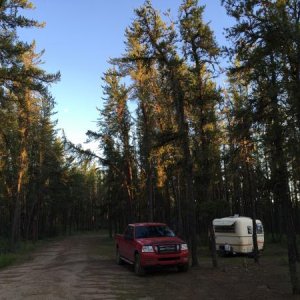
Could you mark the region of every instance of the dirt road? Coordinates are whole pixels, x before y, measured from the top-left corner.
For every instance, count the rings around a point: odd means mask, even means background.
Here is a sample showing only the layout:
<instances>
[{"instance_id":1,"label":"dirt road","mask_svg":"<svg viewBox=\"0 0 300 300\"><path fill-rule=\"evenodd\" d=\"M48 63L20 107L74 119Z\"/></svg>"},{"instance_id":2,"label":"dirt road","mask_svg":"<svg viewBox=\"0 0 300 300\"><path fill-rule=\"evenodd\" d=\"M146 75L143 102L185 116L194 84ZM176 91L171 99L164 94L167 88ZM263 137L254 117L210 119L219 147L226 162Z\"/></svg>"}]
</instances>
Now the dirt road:
<instances>
[{"instance_id":1,"label":"dirt road","mask_svg":"<svg viewBox=\"0 0 300 300\"><path fill-rule=\"evenodd\" d=\"M172 299L285 299L290 298L297 299L289 294L289 287L286 269L276 269L270 275L267 264L260 266L248 265L242 268L238 266L229 268L224 266L217 270L212 269L209 263L203 264L198 268L191 270L187 273L179 273L174 269L153 272L143 277L135 276L130 266L119 266L114 263L112 242L105 237L98 234L68 237L64 240L48 243L33 253L32 260L19 265L10 267L0 271L0 299L40 299L44 300L51 299L138 299L146 300L159 299L167 300Z\"/></svg>"}]
</instances>

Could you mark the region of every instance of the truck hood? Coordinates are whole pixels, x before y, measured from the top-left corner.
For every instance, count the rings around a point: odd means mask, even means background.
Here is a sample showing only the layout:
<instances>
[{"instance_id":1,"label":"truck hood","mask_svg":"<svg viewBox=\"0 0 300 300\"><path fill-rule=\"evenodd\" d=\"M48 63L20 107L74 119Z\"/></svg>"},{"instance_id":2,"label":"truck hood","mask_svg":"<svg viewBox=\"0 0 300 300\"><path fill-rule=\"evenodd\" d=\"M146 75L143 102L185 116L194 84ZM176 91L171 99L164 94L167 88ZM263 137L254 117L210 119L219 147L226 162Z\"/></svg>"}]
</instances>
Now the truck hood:
<instances>
[{"instance_id":1,"label":"truck hood","mask_svg":"<svg viewBox=\"0 0 300 300\"><path fill-rule=\"evenodd\" d=\"M172 244L178 244L185 243L184 241L177 237L154 237L152 238L147 238L137 239L137 242L142 245L155 245Z\"/></svg>"}]
</instances>

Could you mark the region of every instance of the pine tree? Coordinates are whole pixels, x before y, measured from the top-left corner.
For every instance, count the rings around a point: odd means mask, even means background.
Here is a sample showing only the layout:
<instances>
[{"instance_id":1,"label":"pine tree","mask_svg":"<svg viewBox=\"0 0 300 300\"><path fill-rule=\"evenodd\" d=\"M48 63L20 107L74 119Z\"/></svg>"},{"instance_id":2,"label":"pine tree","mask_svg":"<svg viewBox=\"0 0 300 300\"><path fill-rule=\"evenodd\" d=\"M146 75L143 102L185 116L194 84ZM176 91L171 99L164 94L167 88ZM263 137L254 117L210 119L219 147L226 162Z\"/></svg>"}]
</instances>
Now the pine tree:
<instances>
[{"instance_id":1,"label":"pine tree","mask_svg":"<svg viewBox=\"0 0 300 300\"><path fill-rule=\"evenodd\" d=\"M15 193L14 217L12 227L12 246L13 248L18 242L20 238L21 218L20 220L21 210L21 197L26 197L26 192L24 189L25 183L28 179L30 132L34 119L37 119L39 111L35 107L37 98L33 95L39 94L45 102L49 99L46 88L42 82L45 80L52 80L53 83L58 77L54 75L48 75L43 71L37 68L36 66L39 62L40 55L36 55L34 52L34 45L31 46L30 51L26 52L22 55L23 64L23 71L32 73L36 76L34 79L30 78L25 78L20 82L14 82L11 90L11 94L16 104L17 123L19 136L18 135L19 144L18 149L19 153L16 166L17 168L17 179L14 191Z\"/></svg>"},{"instance_id":2,"label":"pine tree","mask_svg":"<svg viewBox=\"0 0 300 300\"><path fill-rule=\"evenodd\" d=\"M252 100L252 104L255 108L255 117L256 121L265 126L267 131L265 137L270 150L270 164L272 189L274 197L274 202L277 202L282 212L282 219L284 224L288 242L288 248L290 275L294 294L300 294L300 287L298 273L296 238L292 207L289 190L289 179L287 165L286 138L283 133L285 126L283 119L284 116L289 114L287 107L289 90L285 90L283 72L285 62L282 49L287 49L288 45L280 45L280 40L275 38L285 30L282 22L277 21L281 19L283 7L287 8L291 2L281 1L270 2L264 1L251 1L246 0L242 1L229 0L227 1L222 1L229 15L233 16L238 23L228 30L228 36L233 40L233 47L230 52L242 63L238 68L232 68L232 72L242 74L244 80L251 86Z\"/></svg>"},{"instance_id":3,"label":"pine tree","mask_svg":"<svg viewBox=\"0 0 300 300\"><path fill-rule=\"evenodd\" d=\"M1 114L1 122L8 121L6 124L11 125L14 131L6 130L5 126L1 126L1 139L7 150L7 154L14 160L14 164L9 162L9 156L4 162L5 170L3 175L6 180L4 183L8 189L6 195L15 203L11 206L12 222L12 248L15 248L20 238L21 222L21 204L26 202L26 192L25 185L28 180L29 152L29 139L31 126L38 113L34 108L35 100L33 93L39 94L46 97L47 91L47 84L54 82L59 78L59 74L48 74L38 67L40 55L34 54L34 44L27 44L19 41L17 34L17 28L23 28L38 27L43 26L36 21L28 19L18 14L21 9L29 9L34 6L28 1L24 0L8 0L0 2L0 25L1 29L0 38L1 47L0 54L0 78L1 100L0 104ZM11 164L12 169L6 169Z\"/></svg>"},{"instance_id":4,"label":"pine tree","mask_svg":"<svg viewBox=\"0 0 300 300\"><path fill-rule=\"evenodd\" d=\"M109 204L111 208L115 207L119 207L119 211L116 212L116 218L119 218L119 215L123 215L123 221L119 224L124 226L129 223L134 219L135 214L134 210L135 190L133 183L135 169L132 151L130 132L131 126L131 117L127 106L128 96L128 90L125 85L120 82L119 76L115 69L109 69L106 73L103 79L105 83L104 90L105 100L104 107L100 112L100 118L98 123L99 127L99 133L88 132L91 138L100 139L105 156L107 171L107 179L111 187L108 192ZM118 187L118 182L122 189L122 194L125 197L119 197L119 203L117 204L117 199L113 199L117 194L113 187Z\"/></svg>"}]
</instances>

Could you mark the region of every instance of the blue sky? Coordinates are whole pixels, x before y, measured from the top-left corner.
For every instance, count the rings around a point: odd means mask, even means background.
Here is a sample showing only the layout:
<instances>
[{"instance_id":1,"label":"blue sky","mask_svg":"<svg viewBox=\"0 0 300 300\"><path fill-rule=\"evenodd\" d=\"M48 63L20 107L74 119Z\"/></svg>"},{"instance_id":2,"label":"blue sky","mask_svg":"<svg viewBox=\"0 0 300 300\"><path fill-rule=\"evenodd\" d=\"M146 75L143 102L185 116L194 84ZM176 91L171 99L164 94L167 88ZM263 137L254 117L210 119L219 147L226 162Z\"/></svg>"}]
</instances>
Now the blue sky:
<instances>
[{"instance_id":1,"label":"blue sky","mask_svg":"<svg viewBox=\"0 0 300 300\"><path fill-rule=\"evenodd\" d=\"M28 41L36 40L38 50L46 49L43 58L44 63L41 67L49 72L61 71L61 81L51 87L51 93L55 99L58 123L57 127L65 130L66 135L74 144L83 143L86 139L85 134L87 130L96 130L96 122L99 113L96 108L102 106L101 76L109 66L107 62L110 58L118 57L124 52L124 35L125 29L132 21L134 16L133 10L143 4L144 0L31 0L36 8L31 11L26 12L26 15L46 23L45 29L28 29L20 31L20 39ZM204 15L205 21L210 22L212 28L220 45L224 44L223 28L228 26L230 22L219 0L200 0L199 4L207 6ZM158 9L164 11L170 8L173 15L177 16L180 0L152 0L153 6Z\"/></svg>"}]
</instances>

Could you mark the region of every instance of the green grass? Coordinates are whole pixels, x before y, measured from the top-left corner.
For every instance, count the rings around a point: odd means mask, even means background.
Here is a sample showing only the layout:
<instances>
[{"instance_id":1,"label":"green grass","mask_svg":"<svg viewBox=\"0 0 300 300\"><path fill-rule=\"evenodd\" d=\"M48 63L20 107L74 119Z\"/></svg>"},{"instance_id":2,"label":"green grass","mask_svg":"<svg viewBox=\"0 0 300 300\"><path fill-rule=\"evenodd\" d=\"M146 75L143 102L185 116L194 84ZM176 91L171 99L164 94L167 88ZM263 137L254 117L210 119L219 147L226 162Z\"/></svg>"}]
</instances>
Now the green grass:
<instances>
[{"instance_id":1,"label":"green grass","mask_svg":"<svg viewBox=\"0 0 300 300\"><path fill-rule=\"evenodd\" d=\"M40 243L25 242L21 242L19 247L17 251L15 252L11 252L5 251L5 253L1 253L0 256L0 268L3 268L13 264L22 262L31 258L31 254L33 249L35 249ZM5 243L2 239L2 245ZM4 248L7 249L9 248Z\"/></svg>"},{"instance_id":2,"label":"green grass","mask_svg":"<svg viewBox=\"0 0 300 300\"><path fill-rule=\"evenodd\" d=\"M0 269L10 265L14 263L16 260L16 255L14 254L8 253L10 254L1 254L0 257Z\"/></svg>"},{"instance_id":3,"label":"green grass","mask_svg":"<svg viewBox=\"0 0 300 300\"><path fill-rule=\"evenodd\" d=\"M103 254L111 258L113 252L113 254L114 256L114 252L111 251L113 250L115 246L114 247L115 243L114 245L114 239L112 239L108 237L102 240L105 243L102 243L101 248Z\"/></svg>"},{"instance_id":4,"label":"green grass","mask_svg":"<svg viewBox=\"0 0 300 300\"><path fill-rule=\"evenodd\" d=\"M97 254L101 253L102 256L105 256L111 259L114 259L115 252L114 251L115 244L114 239L107 236L103 237L102 235L101 240L101 244L95 246L94 249L91 249L91 253L93 254Z\"/></svg>"},{"instance_id":5,"label":"green grass","mask_svg":"<svg viewBox=\"0 0 300 300\"><path fill-rule=\"evenodd\" d=\"M54 237L41 239L35 242L29 241L25 241L20 243L18 249L14 252L9 252L9 240L7 239L0 238L0 269L15 264L21 263L31 259L33 250L34 250L48 243L64 239L66 236L83 235L95 234L95 233L103 235L107 235L107 232L103 230L95 232L96 231L90 232L84 231L76 232L72 232L71 235L59 235ZM112 251L114 243L114 240L108 237L104 239L104 244L101 245L101 250L103 254L109 257L113 258L113 253Z\"/></svg>"},{"instance_id":6,"label":"green grass","mask_svg":"<svg viewBox=\"0 0 300 300\"><path fill-rule=\"evenodd\" d=\"M286 240L284 236L281 242L272 242L270 235L265 238L264 250L261 254L260 260L265 262L269 264L271 262L276 264L280 266L288 266L288 256L287 251ZM246 266L250 264L254 261L252 257L245 255L237 255L233 256L224 257L218 256L217 258L220 267L229 266ZM203 264L207 264L211 265L211 254L208 246L203 243L198 248L198 254L199 262ZM300 250L300 238L298 235L298 245Z\"/></svg>"},{"instance_id":7,"label":"green grass","mask_svg":"<svg viewBox=\"0 0 300 300\"><path fill-rule=\"evenodd\" d=\"M0 237L0 269L10 265L23 262L31 258L33 250L47 243L59 240L65 238L67 235L60 235L55 237L42 239L36 242L22 242L17 252L11 254L8 250L9 246L8 240L2 239ZM275 260L281 265L287 264L287 249L284 241L275 243L272 243L268 237L265 241L265 248L263 254L262 253L263 258ZM96 232L89 232L85 231L81 232L72 232L72 235L79 235L100 234L102 237L100 246L96 246L91 252L96 253L100 253L112 259L114 258L114 239L108 237L108 232L104 230L100 230ZM201 244L198 249L198 253L199 261L204 261L210 263L211 260L210 251L207 245ZM234 265L243 264L246 257L236 257L233 259L222 258L218 257L219 262L225 262L225 265L229 263ZM299 236L297 241L300 241Z\"/></svg>"},{"instance_id":8,"label":"green grass","mask_svg":"<svg viewBox=\"0 0 300 300\"><path fill-rule=\"evenodd\" d=\"M265 243L264 248L264 254L268 256L278 256L287 255L287 246L282 243Z\"/></svg>"}]
</instances>

